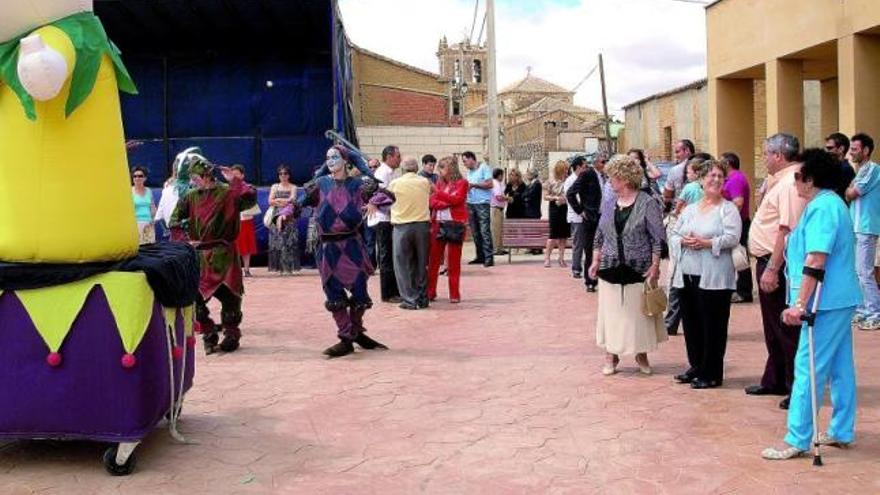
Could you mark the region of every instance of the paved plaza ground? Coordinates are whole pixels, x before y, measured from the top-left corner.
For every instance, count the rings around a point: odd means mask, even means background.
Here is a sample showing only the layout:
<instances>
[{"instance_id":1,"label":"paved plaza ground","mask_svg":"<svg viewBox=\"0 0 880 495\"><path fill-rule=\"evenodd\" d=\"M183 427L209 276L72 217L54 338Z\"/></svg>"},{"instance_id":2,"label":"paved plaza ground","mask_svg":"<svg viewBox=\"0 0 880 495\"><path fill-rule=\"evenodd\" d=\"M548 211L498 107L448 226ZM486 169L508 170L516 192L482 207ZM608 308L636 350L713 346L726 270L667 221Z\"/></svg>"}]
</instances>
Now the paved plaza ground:
<instances>
[{"instance_id":1,"label":"paved plaza ground","mask_svg":"<svg viewBox=\"0 0 880 495\"><path fill-rule=\"evenodd\" d=\"M261 271L247 282L243 348L232 355L198 356L196 383L187 399L180 427L190 444L176 445L165 429L157 429L138 450L138 471L126 478L111 478L100 464L101 444L44 442L0 443L0 490L1 494L160 493L166 494L333 493L347 494L446 493L512 494L525 493L880 493L880 333L857 332L855 339L859 389L858 444L849 451L827 449L824 468L813 468L808 458L772 464L758 457L763 447L780 444L785 429L785 412L777 408L778 397L746 397L741 388L758 380L766 356L757 304L734 306L724 388L698 391L673 383L672 376L685 368L683 337L674 337L650 356L656 375L640 376L630 356L622 360L622 372L609 378L601 375L602 353L594 344L595 299L562 268L545 269L538 257L520 257L509 265L505 259L492 269L466 267L462 279L464 303L450 306L442 288L440 300L427 311L409 312L381 303L366 316L370 334L391 346L390 352L364 352L328 362L320 352L336 338L315 271L284 280ZM374 277L371 292L378 301L378 279Z\"/></svg>"}]
</instances>

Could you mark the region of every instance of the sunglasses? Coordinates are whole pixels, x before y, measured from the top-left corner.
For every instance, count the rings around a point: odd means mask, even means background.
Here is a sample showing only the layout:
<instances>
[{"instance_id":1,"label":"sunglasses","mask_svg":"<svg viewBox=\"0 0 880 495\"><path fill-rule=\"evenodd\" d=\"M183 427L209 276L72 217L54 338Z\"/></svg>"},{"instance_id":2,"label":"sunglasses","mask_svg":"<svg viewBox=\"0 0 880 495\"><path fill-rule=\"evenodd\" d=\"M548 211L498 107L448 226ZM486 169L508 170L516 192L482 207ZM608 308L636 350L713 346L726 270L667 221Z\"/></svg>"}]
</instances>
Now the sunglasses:
<instances>
[{"instance_id":1,"label":"sunglasses","mask_svg":"<svg viewBox=\"0 0 880 495\"><path fill-rule=\"evenodd\" d=\"M133 178L145 178L145 175L141 174L135 174L134 173Z\"/></svg>"},{"instance_id":2,"label":"sunglasses","mask_svg":"<svg viewBox=\"0 0 880 495\"><path fill-rule=\"evenodd\" d=\"M798 171L794 173L794 177L796 181L801 182L806 182L806 179L802 173Z\"/></svg>"},{"instance_id":3,"label":"sunglasses","mask_svg":"<svg viewBox=\"0 0 880 495\"><path fill-rule=\"evenodd\" d=\"M286 172L281 172L277 175L282 176L287 176L290 174Z\"/></svg>"},{"instance_id":4,"label":"sunglasses","mask_svg":"<svg viewBox=\"0 0 880 495\"><path fill-rule=\"evenodd\" d=\"M825 146L825 150L828 151L833 151L837 148L834 146Z\"/></svg>"}]
</instances>

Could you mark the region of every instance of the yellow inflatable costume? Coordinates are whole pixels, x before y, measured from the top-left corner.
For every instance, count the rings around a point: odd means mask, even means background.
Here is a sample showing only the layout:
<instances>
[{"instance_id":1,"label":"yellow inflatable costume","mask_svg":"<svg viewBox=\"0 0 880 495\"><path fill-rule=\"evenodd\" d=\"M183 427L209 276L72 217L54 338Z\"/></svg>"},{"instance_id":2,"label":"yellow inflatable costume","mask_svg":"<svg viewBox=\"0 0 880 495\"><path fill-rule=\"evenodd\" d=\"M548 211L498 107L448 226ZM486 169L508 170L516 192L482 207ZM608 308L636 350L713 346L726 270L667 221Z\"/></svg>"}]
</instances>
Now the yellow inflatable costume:
<instances>
[{"instance_id":1,"label":"yellow inflatable costume","mask_svg":"<svg viewBox=\"0 0 880 495\"><path fill-rule=\"evenodd\" d=\"M120 59L118 50L108 39L99 20L90 11L91 3L78 0L42 0L20 15L19 26L10 26L10 16L0 21L0 261L29 263L75 263L118 260L135 256L138 251L138 239L129 184L128 169L118 91L137 92ZM64 8L66 16L53 21L45 19L45 12ZM47 79L50 87L39 87Z\"/></svg>"}]
</instances>

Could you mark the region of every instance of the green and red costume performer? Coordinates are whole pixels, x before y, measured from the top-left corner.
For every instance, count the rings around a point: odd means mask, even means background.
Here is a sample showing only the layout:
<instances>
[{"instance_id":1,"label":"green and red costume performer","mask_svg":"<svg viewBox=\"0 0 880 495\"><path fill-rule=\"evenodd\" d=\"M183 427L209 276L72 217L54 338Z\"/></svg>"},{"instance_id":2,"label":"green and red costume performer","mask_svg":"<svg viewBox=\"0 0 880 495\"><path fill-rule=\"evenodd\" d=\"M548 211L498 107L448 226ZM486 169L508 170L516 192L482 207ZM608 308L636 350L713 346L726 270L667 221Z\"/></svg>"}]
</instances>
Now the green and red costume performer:
<instances>
[{"instance_id":1,"label":"green and red costume performer","mask_svg":"<svg viewBox=\"0 0 880 495\"><path fill-rule=\"evenodd\" d=\"M256 190L241 179L231 178L228 184L218 183L212 178L213 165L205 161L198 160L188 168L191 175L208 178L205 185L188 191L180 200L171 218L172 241L187 241L196 248L200 258L200 296L196 306L196 320L201 331L206 352L213 353L219 342L219 331L222 325L224 337L218 348L225 352L232 352L238 348L241 332L239 327L242 320L241 304L244 291L241 268L235 242L240 230L240 213L256 204ZM221 302L221 326L216 325L210 315L207 303L213 296Z\"/></svg>"}]
</instances>

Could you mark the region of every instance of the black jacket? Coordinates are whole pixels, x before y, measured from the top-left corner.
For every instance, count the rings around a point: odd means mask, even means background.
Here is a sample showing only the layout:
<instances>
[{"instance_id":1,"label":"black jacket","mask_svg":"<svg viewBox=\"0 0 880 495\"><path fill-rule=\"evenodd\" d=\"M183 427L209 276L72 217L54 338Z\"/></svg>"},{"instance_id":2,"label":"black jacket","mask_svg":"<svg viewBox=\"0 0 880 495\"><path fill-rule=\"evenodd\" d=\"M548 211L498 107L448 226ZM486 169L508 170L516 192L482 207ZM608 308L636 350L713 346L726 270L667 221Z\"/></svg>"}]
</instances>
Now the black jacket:
<instances>
[{"instance_id":1,"label":"black jacket","mask_svg":"<svg viewBox=\"0 0 880 495\"><path fill-rule=\"evenodd\" d=\"M541 212L541 208L543 197L542 191L543 187L539 180L536 179L527 186L524 194L525 210L525 218L540 219L542 215Z\"/></svg>"},{"instance_id":2,"label":"black jacket","mask_svg":"<svg viewBox=\"0 0 880 495\"><path fill-rule=\"evenodd\" d=\"M585 218L586 221L594 222L598 222L599 218L599 212L602 196L602 192L597 173L594 168L589 168L579 176L566 193L566 199L570 208L577 214Z\"/></svg>"},{"instance_id":3,"label":"black jacket","mask_svg":"<svg viewBox=\"0 0 880 495\"><path fill-rule=\"evenodd\" d=\"M521 218L526 218L524 196L526 188L525 184L520 183L515 187L511 184L507 184L504 194L512 199L507 203L506 214L506 218L514 219Z\"/></svg>"}]
</instances>

